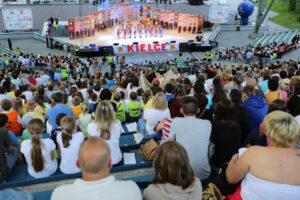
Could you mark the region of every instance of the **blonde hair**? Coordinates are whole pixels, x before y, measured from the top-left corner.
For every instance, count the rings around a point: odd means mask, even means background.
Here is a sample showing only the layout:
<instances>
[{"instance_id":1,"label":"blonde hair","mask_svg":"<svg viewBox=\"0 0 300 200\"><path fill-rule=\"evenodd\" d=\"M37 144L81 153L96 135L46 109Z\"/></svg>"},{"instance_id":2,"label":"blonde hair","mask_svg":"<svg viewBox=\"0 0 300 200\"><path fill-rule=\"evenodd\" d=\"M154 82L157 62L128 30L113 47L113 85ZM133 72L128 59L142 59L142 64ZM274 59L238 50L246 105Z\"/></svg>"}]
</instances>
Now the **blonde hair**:
<instances>
[{"instance_id":1,"label":"blonde hair","mask_svg":"<svg viewBox=\"0 0 300 200\"><path fill-rule=\"evenodd\" d=\"M27 102L27 106L28 110L34 110L36 107L35 101L31 100L30 100Z\"/></svg>"},{"instance_id":2,"label":"blonde hair","mask_svg":"<svg viewBox=\"0 0 300 200\"><path fill-rule=\"evenodd\" d=\"M163 92L160 92L156 94L153 100L152 105L153 109L162 110L164 110L168 108L168 103L166 98Z\"/></svg>"},{"instance_id":3,"label":"blonde hair","mask_svg":"<svg viewBox=\"0 0 300 200\"><path fill-rule=\"evenodd\" d=\"M45 163L42 153L42 144L40 140L42 134L44 130L44 124L42 120L40 119L32 119L29 123L27 130L31 133L31 138L32 148L30 152L32 165L35 171L38 172L42 171L44 168L44 161Z\"/></svg>"},{"instance_id":4,"label":"blonde hair","mask_svg":"<svg viewBox=\"0 0 300 200\"><path fill-rule=\"evenodd\" d=\"M21 98L16 98L13 105L13 110L16 111L22 118L23 113L24 115L23 110L23 103Z\"/></svg>"},{"instance_id":5,"label":"blonde hair","mask_svg":"<svg viewBox=\"0 0 300 200\"><path fill-rule=\"evenodd\" d=\"M83 114L87 114L89 110L89 104L87 102L83 102L81 105L81 109Z\"/></svg>"},{"instance_id":6,"label":"blonde hair","mask_svg":"<svg viewBox=\"0 0 300 200\"><path fill-rule=\"evenodd\" d=\"M263 127L266 132L268 137L270 141L273 146L281 147L285 148L294 146L299 138L299 127L295 119L288 113L281 111L274 111L272 112L266 116L263 122Z\"/></svg>"},{"instance_id":7,"label":"blonde hair","mask_svg":"<svg viewBox=\"0 0 300 200\"><path fill-rule=\"evenodd\" d=\"M70 116L67 116L63 117L60 123L60 127L62 128L62 140L64 148L66 148L70 145L69 142L72 138L72 133L75 131L76 127L76 122L74 118L75 117Z\"/></svg>"},{"instance_id":8,"label":"blonde hair","mask_svg":"<svg viewBox=\"0 0 300 200\"><path fill-rule=\"evenodd\" d=\"M100 130L100 137L106 140L109 140L111 137L110 132L112 124L115 122L115 113L112 104L107 100L103 100L105 101L101 101L98 105L95 114L95 121L98 125L98 127Z\"/></svg>"},{"instance_id":9,"label":"blonde hair","mask_svg":"<svg viewBox=\"0 0 300 200\"><path fill-rule=\"evenodd\" d=\"M282 90L287 91L289 89L289 85L290 81L289 79L283 79L279 81L279 88Z\"/></svg>"}]
</instances>

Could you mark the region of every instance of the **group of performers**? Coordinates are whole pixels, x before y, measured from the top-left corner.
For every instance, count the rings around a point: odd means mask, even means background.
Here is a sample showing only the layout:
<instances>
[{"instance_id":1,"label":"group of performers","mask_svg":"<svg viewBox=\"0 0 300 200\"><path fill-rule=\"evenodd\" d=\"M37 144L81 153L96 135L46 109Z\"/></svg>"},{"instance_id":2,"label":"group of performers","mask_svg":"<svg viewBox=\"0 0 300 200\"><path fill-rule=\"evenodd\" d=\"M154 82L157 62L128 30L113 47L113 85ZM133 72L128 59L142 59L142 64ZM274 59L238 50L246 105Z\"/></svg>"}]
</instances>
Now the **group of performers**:
<instances>
[{"instance_id":1,"label":"group of performers","mask_svg":"<svg viewBox=\"0 0 300 200\"><path fill-rule=\"evenodd\" d=\"M119 24L119 26L117 30L117 35L119 39L122 38L126 39L127 38L140 38L145 37L143 38L152 37L163 37L163 28L158 21L150 19L148 20L141 19L137 22L139 23L135 26L130 20L125 23L124 21L120 21Z\"/></svg>"},{"instance_id":2,"label":"group of performers","mask_svg":"<svg viewBox=\"0 0 300 200\"><path fill-rule=\"evenodd\" d=\"M135 38L140 37L138 38L146 37L144 38L151 37L163 37L163 28L160 26L156 26L158 27L135 27L123 28L119 28L117 29L117 33L118 39L122 38L122 35L124 39L129 38Z\"/></svg>"}]
</instances>

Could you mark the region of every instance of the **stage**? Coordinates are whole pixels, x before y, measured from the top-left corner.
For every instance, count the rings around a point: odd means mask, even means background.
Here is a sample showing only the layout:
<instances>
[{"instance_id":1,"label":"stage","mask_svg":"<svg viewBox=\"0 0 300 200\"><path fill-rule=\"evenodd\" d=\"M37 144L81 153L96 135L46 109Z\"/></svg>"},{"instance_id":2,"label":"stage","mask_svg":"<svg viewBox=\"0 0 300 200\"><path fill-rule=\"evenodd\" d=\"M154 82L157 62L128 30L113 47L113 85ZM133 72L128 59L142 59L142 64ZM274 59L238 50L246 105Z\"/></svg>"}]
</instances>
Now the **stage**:
<instances>
[{"instance_id":1,"label":"stage","mask_svg":"<svg viewBox=\"0 0 300 200\"><path fill-rule=\"evenodd\" d=\"M176 43L189 42L187 41L192 40L196 41L195 37L199 34L193 34L185 32L179 34L176 30L170 30L164 29L163 37L158 36L156 37L149 37L145 38L144 35L141 39L137 34L137 38L130 38L129 39L128 34L126 39L123 38L123 34L120 38L118 38L117 33L117 27L112 28L105 31L96 32L94 37L87 37L79 39L75 39L71 40L67 37L53 37L57 40L74 45L81 46L89 46L90 44L94 44L97 46L111 46L115 43L119 43L119 45L130 45L134 43L135 42L146 44L153 44L153 42L165 43L169 43L172 41L176 41ZM209 37L211 34L211 32L205 32L201 34L203 37L202 41L207 41Z\"/></svg>"}]
</instances>

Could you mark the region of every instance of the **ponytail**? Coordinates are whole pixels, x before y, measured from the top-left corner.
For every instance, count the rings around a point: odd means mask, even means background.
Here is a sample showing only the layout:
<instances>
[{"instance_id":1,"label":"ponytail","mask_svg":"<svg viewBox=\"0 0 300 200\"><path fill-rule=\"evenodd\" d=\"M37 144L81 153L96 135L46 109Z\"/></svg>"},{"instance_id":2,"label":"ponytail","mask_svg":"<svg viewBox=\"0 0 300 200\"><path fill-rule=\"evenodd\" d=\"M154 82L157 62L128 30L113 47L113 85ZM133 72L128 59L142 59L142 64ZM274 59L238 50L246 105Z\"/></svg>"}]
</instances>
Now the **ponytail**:
<instances>
[{"instance_id":1,"label":"ponytail","mask_svg":"<svg viewBox=\"0 0 300 200\"><path fill-rule=\"evenodd\" d=\"M69 142L72 138L72 133L75 131L76 127L76 122L74 118L75 117L70 116L66 116L64 117L63 117L60 123L61 128L62 126L62 132L61 130L62 136L62 140L64 148L67 148L70 144Z\"/></svg>"},{"instance_id":2,"label":"ponytail","mask_svg":"<svg viewBox=\"0 0 300 200\"><path fill-rule=\"evenodd\" d=\"M32 148L30 154L31 152L31 157L32 165L35 171L38 172L42 171L44 168L44 159L42 153L41 143L39 135L35 134L34 133L31 137Z\"/></svg>"},{"instance_id":3,"label":"ponytail","mask_svg":"<svg viewBox=\"0 0 300 200\"><path fill-rule=\"evenodd\" d=\"M31 157L32 165L35 171L38 172L42 171L44 168L44 159L42 154L42 150L41 135L43 133L44 129L44 124L42 120L37 118L36 119L32 119L29 123L27 128L28 130L31 134L31 142L32 146L30 154L31 154Z\"/></svg>"},{"instance_id":4,"label":"ponytail","mask_svg":"<svg viewBox=\"0 0 300 200\"><path fill-rule=\"evenodd\" d=\"M64 148L66 148L70 145L69 142L72 138L72 132L70 133L68 129L63 129L62 132L62 140Z\"/></svg>"}]
</instances>

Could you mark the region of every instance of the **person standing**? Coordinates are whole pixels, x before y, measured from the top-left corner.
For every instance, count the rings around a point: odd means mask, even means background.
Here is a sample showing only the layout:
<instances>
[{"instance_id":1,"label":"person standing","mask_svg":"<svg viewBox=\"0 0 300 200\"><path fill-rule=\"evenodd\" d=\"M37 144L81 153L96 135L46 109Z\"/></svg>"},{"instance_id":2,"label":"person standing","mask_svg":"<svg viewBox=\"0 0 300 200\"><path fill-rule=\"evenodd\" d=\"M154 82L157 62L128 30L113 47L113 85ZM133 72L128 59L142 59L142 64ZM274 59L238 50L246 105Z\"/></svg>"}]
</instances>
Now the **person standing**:
<instances>
[{"instance_id":1,"label":"person standing","mask_svg":"<svg viewBox=\"0 0 300 200\"><path fill-rule=\"evenodd\" d=\"M240 25L241 25L240 21L238 21L236 29L236 31L240 31Z\"/></svg>"},{"instance_id":2,"label":"person standing","mask_svg":"<svg viewBox=\"0 0 300 200\"><path fill-rule=\"evenodd\" d=\"M8 45L10 50L13 50L12 46L12 42L10 38L8 38Z\"/></svg>"}]
</instances>

